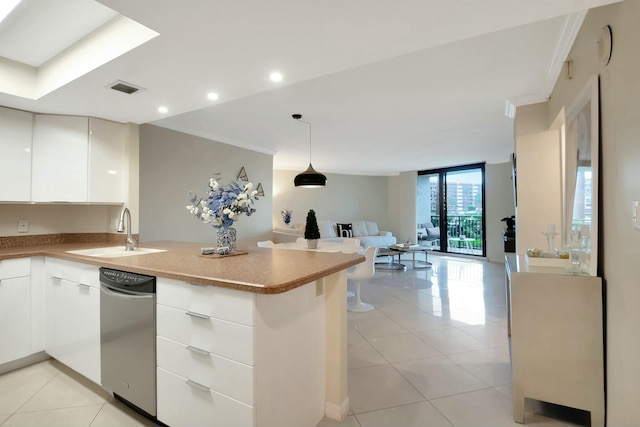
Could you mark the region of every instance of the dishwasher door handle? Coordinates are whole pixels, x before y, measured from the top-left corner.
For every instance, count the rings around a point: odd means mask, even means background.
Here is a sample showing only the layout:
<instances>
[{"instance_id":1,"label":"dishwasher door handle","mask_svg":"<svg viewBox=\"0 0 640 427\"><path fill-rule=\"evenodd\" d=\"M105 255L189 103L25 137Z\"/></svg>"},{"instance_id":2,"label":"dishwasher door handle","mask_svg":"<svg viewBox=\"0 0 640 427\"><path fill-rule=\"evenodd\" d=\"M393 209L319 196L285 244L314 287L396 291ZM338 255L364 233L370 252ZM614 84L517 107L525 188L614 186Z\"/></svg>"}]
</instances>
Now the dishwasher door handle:
<instances>
[{"instance_id":1,"label":"dishwasher door handle","mask_svg":"<svg viewBox=\"0 0 640 427\"><path fill-rule=\"evenodd\" d=\"M153 299L154 294L148 293L133 293L133 292L117 290L107 286L105 284L101 284L101 292L108 296L116 298L131 299Z\"/></svg>"}]
</instances>

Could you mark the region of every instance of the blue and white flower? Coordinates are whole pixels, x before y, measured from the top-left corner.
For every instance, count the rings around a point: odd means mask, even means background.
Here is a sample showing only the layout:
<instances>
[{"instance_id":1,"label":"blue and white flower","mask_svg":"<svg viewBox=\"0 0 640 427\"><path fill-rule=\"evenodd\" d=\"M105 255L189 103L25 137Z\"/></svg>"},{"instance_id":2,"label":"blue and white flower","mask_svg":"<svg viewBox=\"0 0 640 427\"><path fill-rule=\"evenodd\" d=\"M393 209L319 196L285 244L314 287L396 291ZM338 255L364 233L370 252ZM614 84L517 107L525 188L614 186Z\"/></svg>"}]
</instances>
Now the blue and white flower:
<instances>
[{"instance_id":1,"label":"blue and white flower","mask_svg":"<svg viewBox=\"0 0 640 427\"><path fill-rule=\"evenodd\" d=\"M188 211L205 223L210 223L215 228L227 228L232 226L234 222L238 220L241 214L246 214L248 217L256 211L253 206L254 202L258 200L257 191L251 191L253 187L252 183L244 183L243 181L235 180L226 185L222 185L219 178L216 173L216 177L210 179L207 190L207 196L200 198L192 192L189 193L190 199L190 204L186 206Z\"/></svg>"}]
</instances>

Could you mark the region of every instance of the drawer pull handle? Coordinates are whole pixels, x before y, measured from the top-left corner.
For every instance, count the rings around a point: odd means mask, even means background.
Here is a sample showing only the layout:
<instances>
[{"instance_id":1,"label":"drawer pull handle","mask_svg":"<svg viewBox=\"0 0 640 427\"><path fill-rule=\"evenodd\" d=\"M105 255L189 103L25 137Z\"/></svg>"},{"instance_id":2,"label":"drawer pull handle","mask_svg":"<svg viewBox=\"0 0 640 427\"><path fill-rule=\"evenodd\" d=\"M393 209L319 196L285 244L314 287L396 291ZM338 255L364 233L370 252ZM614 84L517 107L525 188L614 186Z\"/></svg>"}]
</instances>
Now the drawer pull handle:
<instances>
[{"instance_id":1,"label":"drawer pull handle","mask_svg":"<svg viewBox=\"0 0 640 427\"><path fill-rule=\"evenodd\" d=\"M187 380L186 383L187 384L192 387L198 389L202 391L209 391L211 390L207 387L191 380Z\"/></svg>"},{"instance_id":2,"label":"drawer pull handle","mask_svg":"<svg viewBox=\"0 0 640 427\"><path fill-rule=\"evenodd\" d=\"M79 283L76 285L81 288L89 289L90 287L90 286L85 284Z\"/></svg>"},{"instance_id":3,"label":"drawer pull handle","mask_svg":"<svg viewBox=\"0 0 640 427\"><path fill-rule=\"evenodd\" d=\"M194 312L190 311L187 311L186 314L190 316L207 320L211 318L210 316Z\"/></svg>"},{"instance_id":4,"label":"drawer pull handle","mask_svg":"<svg viewBox=\"0 0 640 427\"><path fill-rule=\"evenodd\" d=\"M62 280L60 277L56 276L51 276L52 281L53 280L58 280L56 281Z\"/></svg>"},{"instance_id":5,"label":"drawer pull handle","mask_svg":"<svg viewBox=\"0 0 640 427\"><path fill-rule=\"evenodd\" d=\"M185 348L188 350L198 354L204 355L208 355L210 354L208 351L189 345Z\"/></svg>"},{"instance_id":6,"label":"drawer pull handle","mask_svg":"<svg viewBox=\"0 0 640 427\"><path fill-rule=\"evenodd\" d=\"M207 287L207 285L201 284L191 282L187 282L191 285L201 287Z\"/></svg>"}]
</instances>

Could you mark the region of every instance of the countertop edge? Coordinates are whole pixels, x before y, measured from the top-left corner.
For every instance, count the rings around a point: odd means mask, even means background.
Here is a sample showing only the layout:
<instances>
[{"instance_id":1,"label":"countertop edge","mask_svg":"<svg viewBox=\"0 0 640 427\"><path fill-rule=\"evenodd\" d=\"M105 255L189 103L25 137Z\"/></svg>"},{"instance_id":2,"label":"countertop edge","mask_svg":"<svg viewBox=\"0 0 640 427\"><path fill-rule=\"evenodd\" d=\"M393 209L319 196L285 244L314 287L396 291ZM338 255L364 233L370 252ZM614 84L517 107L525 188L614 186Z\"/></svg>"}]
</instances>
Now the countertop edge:
<instances>
[{"instance_id":1,"label":"countertop edge","mask_svg":"<svg viewBox=\"0 0 640 427\"><path fill-rule=\"evenodd\" d=\"M269 286L235 280L228 280L174 271L140 266L126 265L116 260L123 260L123 258L99 258L67 253L68 248L62 248L54 250L51 248L21 247L5 248L4 253L0 253L0 260L42 256L89 264L101 267L111 268L136 273L200 284L238 290L260 294L278 294L283 293L359 264L365 260L364 256L360 255L355 258L351 255L349 259L318 271L301 276L295 279ZM111 244L99 243L92 246L99 247L107 246ZM50 245L54 246L64 246L62 245ZM142 243L142 247L147 246ZM154 254L149 254L144 257Z\"/></svg>"}]
</instances>

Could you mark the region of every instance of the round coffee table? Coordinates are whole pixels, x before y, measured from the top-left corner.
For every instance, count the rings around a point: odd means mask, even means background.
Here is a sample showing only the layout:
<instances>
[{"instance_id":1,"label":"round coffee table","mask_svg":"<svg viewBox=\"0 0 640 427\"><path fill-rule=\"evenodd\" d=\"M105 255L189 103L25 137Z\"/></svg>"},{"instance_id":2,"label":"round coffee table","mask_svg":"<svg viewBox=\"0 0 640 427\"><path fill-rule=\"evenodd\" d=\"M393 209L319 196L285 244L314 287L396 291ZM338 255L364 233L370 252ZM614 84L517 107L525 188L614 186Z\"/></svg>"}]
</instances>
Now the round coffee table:
<instances>
[{"instance_id":1,"label":"round coffee table","mask_svg":"<svg viewBox=\"0 0 640 427\"><path fill-rule=\"evenodd\" d=\"M389 257L389 261L385 262L375 262L375 269L398 271L406 271L406 266L400 262L401 252L389 249L390 248L379 248L377 255L377 257L384 256ZM394 260L394 256L398 255L398 260L397 264Z\"/></svg>"},{"instance_id":2,"label":"round coffee table","mask_svg":"<svg viewBox=\"0 0 640 427\"><path fill-rule=\"evenodd\" d=\"M434 250L431 246L423 246L402 248L398 246L393 246L389 248L389 250L398 254L398 260L400 263L400 257L402 253L412 253L412 265L413 269L431 268L432 264L429 262L427 260L428 251ZM416 260L415 256L417 252L423 252L425 255L425 261Z\"/></svg>"}]
</instances>

